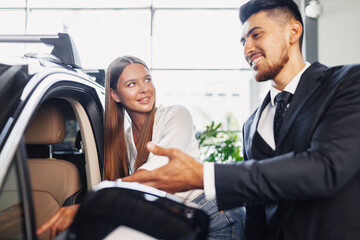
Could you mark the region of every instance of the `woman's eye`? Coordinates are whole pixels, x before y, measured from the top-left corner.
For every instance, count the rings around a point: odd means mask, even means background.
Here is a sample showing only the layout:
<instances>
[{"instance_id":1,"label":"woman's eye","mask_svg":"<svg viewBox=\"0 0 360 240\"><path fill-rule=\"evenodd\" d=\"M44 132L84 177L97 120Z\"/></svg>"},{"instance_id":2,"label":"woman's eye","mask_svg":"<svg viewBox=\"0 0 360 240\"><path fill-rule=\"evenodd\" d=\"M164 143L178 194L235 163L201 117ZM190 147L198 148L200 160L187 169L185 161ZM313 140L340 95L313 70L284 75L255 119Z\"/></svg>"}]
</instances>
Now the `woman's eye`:
<instances>
[{"instance_id":1,"label":"woman's eye","mask_svg":"<svg viewBox=\"0 0 360 240\"><path fill-rule=\"evenodd\" d=\"M145 81L147 82L151 81L151 78L146 78Z\"/></svg>"},{"instance_id":2,"label":"woman's eye","mask_svg":"<svg viewBox=\"0 0 360 240\"><path fill-rule=\"evenodd\" d=\"M135 83L133 82L127 85L129 86L127 87L131 87L135 85Z\"/></svg>"}]
</instances>

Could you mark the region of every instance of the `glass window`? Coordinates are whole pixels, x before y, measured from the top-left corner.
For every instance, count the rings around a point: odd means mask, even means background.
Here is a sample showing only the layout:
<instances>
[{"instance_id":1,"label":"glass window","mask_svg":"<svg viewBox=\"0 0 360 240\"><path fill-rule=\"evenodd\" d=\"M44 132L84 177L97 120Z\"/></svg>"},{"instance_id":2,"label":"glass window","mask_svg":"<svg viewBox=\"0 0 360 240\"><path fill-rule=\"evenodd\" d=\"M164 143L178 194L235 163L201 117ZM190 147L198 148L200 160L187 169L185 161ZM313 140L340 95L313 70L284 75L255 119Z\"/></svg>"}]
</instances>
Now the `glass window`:
<instances>
[{"instance_id":1,"label":"glass window","mask_svg":"<svg viewBox=\"0 0 360 240\"><path fill-rule=\"evenodd\" d=\"M26 30L25 29L26 23L25 16L26 18L25 10L9 9L0 9L0 34L25 34ZM1 42L0 45L1 59L8 59L14 56L22 56L26 53L35 52L46 52L50 53L49 47L45 46L42 44L34 44L12 43L5 43ZM10 24L4 24L6 23L12 23Z\"/></svg>"},{"instance_id":2,"label":"glass window","mask_svg":"<svg viewBox=\"0 0 360 240\"><path fill-rule=\"evenodd\" d=\"M65 32L70 34L76 44L84 69L106 69L110 62L119 56L126 55L134 55L144 60L152 70L158 94L158 102L164 105L181 104L189 108L194 117L194 123L197 129L201 130L212 121L222 122L225 130L240 130L243 122L259 104L268 90L268 84L259 84L252 80L252 76L249 66L245 61L243 55L243 49L240 43L242 27L238 17L240 6L249 0L126 0L122 1L112 0L97 1L93 0L27 0L28 14L23 10L15 10L23 17L18 17L19 21L17 29L23 28L28 34L56 34L60 32ZM38 47L21 45L23 51L30 52L40 51ZM1 25L0 33L6 33L9 29L13 31L20 31ZM3 22L13 16L9 14L3 18ZM10 12L5 7L3 12ZM18 4L23 0L16 0ZM11 53L15 50L9 48Z\"/></svg>"},{"instance_id":3,"label":"glass window","mask_svg":"<svg viewBox=\"0 0 360 240\"><path fill-rule=\"evenodd\" d=\"M175 71L159 71L153 70L152 74L157 92L157 105L161 104L166 106L176 104L180 104L186 106L190 111L193 118L196 131L201 131L205 129L205 126L211 123L211 121L222 122L225 130L241 130L241 126L248 116L250 112L250 92L249 88L252 75L251 71L229 70L214 71L210 70L205 71L201 70Z\"/></svg>"},{"instance_id":4,"label":"glass window","mask_svg":"<svg viewBox=\"0 0 360 240\"><path fill-rule=\"evenodd\" d=\"M23 215L23 206L21 198L20 190L16 168L15 162L13 162L6 177L3 185L0 191L0 239L24 239L24 231L23 227L24 222Z\"/></svg>"},{"instance_id":5,"label":"glass window","mask_svg":"<svg viewBox=\"0 0 360 240\"><path fill-rule=\"evenodd\" d=\"M0 7L3 8L9 8L7 9L14 8L25 8L26 3L24 2L27 0L1 0L0 3Z\"/></svg>"},{"instance_id":6,"label":"glass window","mask_svg":"<svg viewBox=\"0 0 360 240\"><path fill-rule=\"evenodd\" d=\"M106 68L112 60L119 56L129 54L137 56L141 58L145 61L150 62L151 42L150 33L151 19L149 10L59 10L32 10L30 14L28 29L28 33L35 34L56 34L59 32L66 32L70 34L76 44L82 63L83 68Z\"/></svg>"},{"instance_id":7,"label":"glass window","mask_svg":"<svg viewBox=\"0 0 360 240\"><path fill-rule=\"evenodd\" d=\"M52 1L46 0L28 0L29 5L30 7L45 8L117 8L115 7L122 8L148 7L151 3L151 0L120 0L122 1L116 0L100 0L102 1L96 0L50 0Z\"/></svg>"},{"instance_id":8,"label":"glass window","mask_svg":"<svg viewBox=\"0 0 360 240\"><path fill-rule=\"evenodd\" d=\"M245 62L243 56L240 42L241 26L238 16L238 10L232 9L228 10L157 10L154 16L153 39L153 68L223 68L227 69L232 68L249 68Z\"/></svg>"},{"instance_id":9,"label":"glass window","mask_svg":"<svg viewBox=\"0 0 360 240\"><path fill-rule=\"evenodd\" d=\"M182 7L203 8L224 8L233 7L237 8L243 4L244 3L248 1L249 0L197 0L153 0L153 5L156 7L176 7L180 8Z\"/></svg>"},{"instance_id":10,"label":"glass window","mask_svg":"<svg viewBox=\"0 0 360 240\"><path fill-rule=\"evenodd\" d=\"M75 120L66 120L65 125L66 123L66 135L64 141L53 145L53 150L56 151L64 151L64 152L68 151L72 152L77 151L80 149L78 141L80 141L80 128L78 122Z\"/></svg>"},{"instance_id":11,"label":"glass window","mask_svg":"<svg viewBox=\"0 0 360 240\"><path fill-rule=\"evenodd\" d=\"M3 34L24 34L25 32L25 27L26 23L25 16L25 10L23 9L0 9L0 23L1 21L0 28L0 33Z\"/></svg>"}]
</instances>

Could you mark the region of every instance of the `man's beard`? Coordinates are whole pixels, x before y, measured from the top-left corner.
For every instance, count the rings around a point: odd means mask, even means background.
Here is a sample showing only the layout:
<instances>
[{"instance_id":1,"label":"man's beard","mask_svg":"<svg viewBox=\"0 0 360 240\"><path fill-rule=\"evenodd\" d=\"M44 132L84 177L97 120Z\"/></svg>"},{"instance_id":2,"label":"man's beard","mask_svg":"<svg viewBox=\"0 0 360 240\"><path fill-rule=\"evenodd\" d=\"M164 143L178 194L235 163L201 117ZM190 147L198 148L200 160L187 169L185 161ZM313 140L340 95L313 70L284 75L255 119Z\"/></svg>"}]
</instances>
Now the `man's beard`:
<instances>
[{"instance_id":1,"label":"man's beard","mask_svg":"<svg viewBox=\"0 0 360 240\"><path fill-rule=\"evenodd\" d=\"M266 68L262 71L258 71L256 75L255 74L255 79L257 82L261 82L274 79L280 72L288 61L289 61L289 58L287 49L284 46L282 49L282 53L278 62L277 62L272 66L271 67L268 63L266 66L261 66Z\"/></svg>"}]
</instances>

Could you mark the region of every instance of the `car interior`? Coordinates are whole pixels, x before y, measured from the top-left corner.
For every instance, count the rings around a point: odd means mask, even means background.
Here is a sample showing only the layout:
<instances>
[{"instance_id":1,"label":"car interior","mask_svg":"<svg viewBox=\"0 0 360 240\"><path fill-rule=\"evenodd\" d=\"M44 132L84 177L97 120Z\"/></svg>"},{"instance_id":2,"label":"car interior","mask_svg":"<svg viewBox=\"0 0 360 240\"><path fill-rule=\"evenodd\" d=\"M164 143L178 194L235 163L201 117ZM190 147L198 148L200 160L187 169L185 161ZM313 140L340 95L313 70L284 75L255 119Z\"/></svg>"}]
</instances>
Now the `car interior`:
<instances>
[{"instance_id":1,"label":"car interior","mask_svg":"<svg viewBox=\"0 0 360 240\"><path fill-rule=\"evenodd\" d=\"M29 170L33 197L35 217L37 227L39 227L63 206L79 203L86 192L87 186L85 167L85 157L81 148L80 131L73 111L69 103L64 100L54 100L43 103L29 124L25 133L25 138L27 150ZM49 239L49 230L39 237L39 239Z\"/></svg>"}]
</instances>

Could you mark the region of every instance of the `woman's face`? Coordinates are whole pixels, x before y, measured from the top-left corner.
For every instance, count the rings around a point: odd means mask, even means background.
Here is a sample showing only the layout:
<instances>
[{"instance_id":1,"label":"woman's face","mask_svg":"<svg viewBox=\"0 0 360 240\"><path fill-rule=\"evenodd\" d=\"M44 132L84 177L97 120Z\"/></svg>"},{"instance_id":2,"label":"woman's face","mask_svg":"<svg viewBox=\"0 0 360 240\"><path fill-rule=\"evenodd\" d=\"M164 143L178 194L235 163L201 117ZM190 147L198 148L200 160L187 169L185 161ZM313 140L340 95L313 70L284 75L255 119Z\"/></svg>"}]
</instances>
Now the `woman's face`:
<instances>
[{"instance_id":1,"label":"woman's face","mask_svg":"<svg viewBox=\"0 0 360 240\"><path fill-rule=\"evenodd\" d=\"M141 64L134 63L125 67L125 68L119 78L118 81L116 90L110 89L111 95L114 101L122 103L124 107L127 111L130 116L137 113L146 113L152 110L153 106L155 102L156 94L155 88L152 81L150 73L146 67Z\"/></svg>"}]
</instances>

